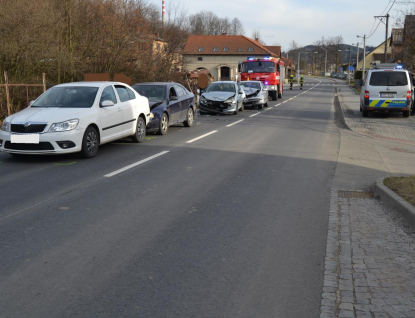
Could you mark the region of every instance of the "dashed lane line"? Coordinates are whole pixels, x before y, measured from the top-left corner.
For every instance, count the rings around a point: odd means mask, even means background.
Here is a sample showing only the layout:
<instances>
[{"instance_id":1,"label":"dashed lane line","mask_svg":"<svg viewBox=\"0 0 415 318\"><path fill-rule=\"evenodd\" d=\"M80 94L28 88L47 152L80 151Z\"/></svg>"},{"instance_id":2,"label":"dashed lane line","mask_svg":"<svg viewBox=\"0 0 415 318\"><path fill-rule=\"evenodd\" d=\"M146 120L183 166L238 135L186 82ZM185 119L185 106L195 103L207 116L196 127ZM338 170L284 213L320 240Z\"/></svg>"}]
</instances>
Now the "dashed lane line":
<instances>
[{"instance_id":1,"label":"dashed lane line","mask_svg":"<svg viewBox=\"0 0 415 318\"><path fill-rule=\"evenodd\" d=\"M169 152L170 151L163 151L159 153L142 160L115 171L106 175L103 176L106 177L112 177L116 175L126 171L137 166L154 159L165 154Z\"/></svg>"},{"instance_id":2,"label":"dashed lane line","mask_svg":"<svg viewBox=\"0 0 415 318\"><path fill-rule=\"evenodd\" d=\"M215 131L212 131L208 133L203 135L191 140L190 140L185 143L193 143L193 142L201 139L212 134L213 134L217 132L217 130L213 130Z\"/></svg>"},{"instance_id":3,"label":"dashed lane line","mask_svg":"<svg viewBox=\"0 0 415 318\"><path fill-rule=\"evenodd\" d=\"M239 123L245 120L243 119L240 120L228 125L226 125L226 127L230 127Z\"/></svg>"}]
</instances>

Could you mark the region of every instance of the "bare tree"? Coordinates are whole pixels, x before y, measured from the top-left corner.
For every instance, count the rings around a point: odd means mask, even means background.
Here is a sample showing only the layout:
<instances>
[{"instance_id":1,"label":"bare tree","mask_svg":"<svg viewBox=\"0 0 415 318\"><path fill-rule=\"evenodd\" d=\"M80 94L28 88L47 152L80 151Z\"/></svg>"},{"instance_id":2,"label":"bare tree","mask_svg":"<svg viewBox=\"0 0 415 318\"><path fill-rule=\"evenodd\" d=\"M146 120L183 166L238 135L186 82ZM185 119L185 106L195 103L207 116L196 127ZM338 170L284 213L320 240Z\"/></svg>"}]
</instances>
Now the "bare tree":
<instances>
[{"instance_id":1,"label":"bare tree","mask_svg":"<svg viewBox=\"0 0 415 318\"><path fill-rule=\"evenodd\" d=\"M259 29L255 29L252 31L252 35L251 35L254 40L255 38L255 40L263 45L266 45L265 41L263 41L261 37L261 33Z\"/></svg>"}]
</instances>

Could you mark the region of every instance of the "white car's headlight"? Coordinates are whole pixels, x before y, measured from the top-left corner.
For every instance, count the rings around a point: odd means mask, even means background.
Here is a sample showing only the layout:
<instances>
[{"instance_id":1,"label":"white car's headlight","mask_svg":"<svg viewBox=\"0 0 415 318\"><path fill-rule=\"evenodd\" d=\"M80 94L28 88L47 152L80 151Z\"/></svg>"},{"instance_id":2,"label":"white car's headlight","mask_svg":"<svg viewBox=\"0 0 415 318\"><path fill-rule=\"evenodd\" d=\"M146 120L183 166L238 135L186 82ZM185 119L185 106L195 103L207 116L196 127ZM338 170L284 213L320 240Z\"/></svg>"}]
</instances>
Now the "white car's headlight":
<instances>
[{"instance_id":1,"label":"white car's headlight","mask_svg":"<svg viewBox=\"0 0 415 318\"><path fill-rule=\"evenodd\" d=\"M11 128L10 122L9 122L5 120L4 120L2 124L1 129L3 131L10 132L10 126Z\"/></svg>"},{"instance_id":2,"label":"white car's headlight","mask_svg":"<svg viewBox=\"0 0 415 318\"><path fill-rule=\"evenodd\" d=\"M224 102L227 103L235 103L235 99L236 98L232 97L228 99Z\"/></svg>"},{"instance_id":3,"label":"white car's headlight","mask_svg":"<svg viewBox=\"0 0 415 318\"><path fill-rule=\"evenodd\" d=\"M205 104L207 100L204 96L201 96L200 101L201 104Z\"/></svg>"},{"instance_id":4,"label":"white car's headlight","mask_svg":"<svg viewBox=\"0 0 415 318\"><path fill-rule=\"evenodd\" d=\"M52 124L50 130L49 128L49 132L59 132L72 130L76 128L79 122L79 120L77 119L74 119L63 122L57 123Z\"/></svg>"}]
</instances>

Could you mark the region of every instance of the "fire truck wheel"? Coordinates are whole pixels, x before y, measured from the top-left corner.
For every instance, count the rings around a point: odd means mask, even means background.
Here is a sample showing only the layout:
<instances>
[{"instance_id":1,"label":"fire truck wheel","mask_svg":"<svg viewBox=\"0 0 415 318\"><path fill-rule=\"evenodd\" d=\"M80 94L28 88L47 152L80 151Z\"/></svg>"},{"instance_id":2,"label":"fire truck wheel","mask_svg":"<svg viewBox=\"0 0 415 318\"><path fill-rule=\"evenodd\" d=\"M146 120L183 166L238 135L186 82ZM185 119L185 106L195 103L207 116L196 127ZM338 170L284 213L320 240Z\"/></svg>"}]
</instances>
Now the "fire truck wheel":
<instances>
[{"instance_id":1,"label":"fire truck wheel","mask_svg":"<svg viewBox=\"0 0 415 318\"><path fill-rule=\"evenodd\" d=\"M279 90L278 97L278 98L282 98L283 92Z\"/></svg>"},{"instance_id":2,"label":"fire truck wheel","mask_svg":"<svg viewBox=\"0 0 415 318\"><path fill-rule=\"evenodd\" d=\"M278 97L277 92L273 92L272 95L272 99L273 101L277 101L278 99Z\"/></svg>"}]
</instances>

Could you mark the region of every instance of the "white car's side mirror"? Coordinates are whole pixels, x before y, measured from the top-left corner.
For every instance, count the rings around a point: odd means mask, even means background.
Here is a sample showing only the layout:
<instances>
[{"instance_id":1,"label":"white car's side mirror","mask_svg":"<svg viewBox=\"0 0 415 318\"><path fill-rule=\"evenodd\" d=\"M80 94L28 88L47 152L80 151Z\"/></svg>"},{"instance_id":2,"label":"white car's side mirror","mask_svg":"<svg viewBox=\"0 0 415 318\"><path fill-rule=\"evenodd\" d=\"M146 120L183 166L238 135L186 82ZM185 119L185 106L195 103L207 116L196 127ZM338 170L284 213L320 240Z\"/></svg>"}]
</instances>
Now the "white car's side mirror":
<instances>
[{"instance_id":1,"label":"white car's side mirror","mask_svg":"<svg viewBox=\"0 0 415 318\"><path fill-rule=\"evenodd\" d=\"M110 107L115 105L113 101L111 100L105 100L101 102L101 107Z\"/></svg>"},{"instance_id":2,"label":"white car's side mirror","mask_svg":"<svg viewBox=\"0 0 415 318\"><path fill-rule=\"evenodd\" d=\"M107 100L105 100L101 102L101 107L109 107L114 106L114 105L113 101Z\"/></svg>"}]
</instances>

